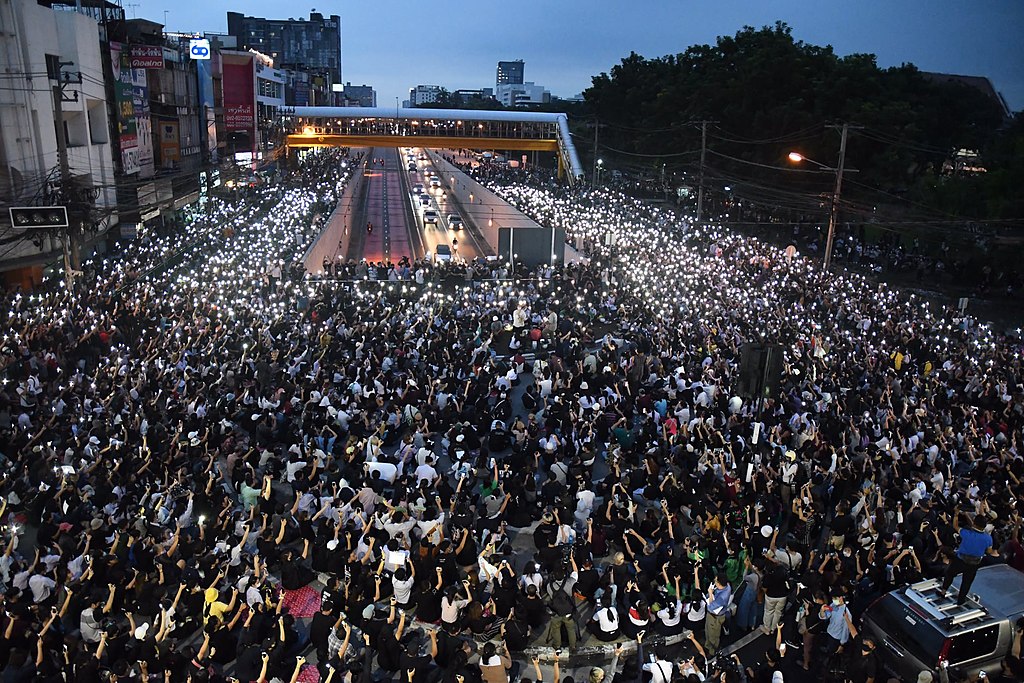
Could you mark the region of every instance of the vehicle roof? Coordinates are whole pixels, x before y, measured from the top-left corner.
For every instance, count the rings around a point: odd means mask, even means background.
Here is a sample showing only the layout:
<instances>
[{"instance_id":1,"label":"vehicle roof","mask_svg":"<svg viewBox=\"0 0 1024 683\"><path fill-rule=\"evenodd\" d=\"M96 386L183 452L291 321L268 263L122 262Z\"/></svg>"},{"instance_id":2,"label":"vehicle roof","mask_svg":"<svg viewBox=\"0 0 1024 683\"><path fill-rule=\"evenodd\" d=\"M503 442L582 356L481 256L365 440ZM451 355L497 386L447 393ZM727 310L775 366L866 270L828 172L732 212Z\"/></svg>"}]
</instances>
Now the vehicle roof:
<instances>
[{"instance_id":1,"label":"vehicle roof","mask_svg":"<svg viewBox=\"0 0 1024 683\"><path fill-rule=\"evenodd\" d=\"M977 595L979 603L989 615L960 625L947 627L941 620L933 619L928 620L933 626L944 633L950 634L1009 619L1013 621L1024 613L1024 573L1004 564L999 564L980 568L971 587L971 595ZM906 594L911 585L888 594L906 604L913 605L914 601ZM957 592L963 575L956 577L952 587L952 593Z\"/></svg>"},{"instance_id":2,"label":"vehicle roof","mask_svg":"<svg viewBox=\"0 0 1024 683\"><path fill-rule=\"evenodd\" d=\"M445 244L438 244L435 250L437 254L450 254L451 250L449 246Z\"/></svg>"},{"instance_id":3,"label":"vehicle roof","mask_svg":"<svg viewBox=\"0 0 1024 683\"><path fill-rule=\"evenodd\" d=\"M979 569L970 591L977 594L988 611L994 615L999 615L1005 617L1015 617L1024 613L1024 574L1006 564L1000 564ZM959 578L955 585L959 586Z\"/></svg>"}]
</instances>

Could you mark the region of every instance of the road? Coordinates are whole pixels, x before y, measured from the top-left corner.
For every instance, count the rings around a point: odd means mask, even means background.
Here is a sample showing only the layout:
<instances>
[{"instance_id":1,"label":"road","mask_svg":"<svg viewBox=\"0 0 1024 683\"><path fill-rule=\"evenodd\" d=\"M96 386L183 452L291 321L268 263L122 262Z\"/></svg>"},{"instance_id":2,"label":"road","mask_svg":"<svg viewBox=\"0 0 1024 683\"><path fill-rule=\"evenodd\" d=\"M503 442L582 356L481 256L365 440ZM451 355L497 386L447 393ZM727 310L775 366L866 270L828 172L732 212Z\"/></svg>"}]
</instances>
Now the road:
<instances>
[{"instance_id":1,"label":"road","mask_svg":"<svg viewBox=\"0 0 1024 683\"><path fill-rule=\"evenodd\" d=\"M470 260L484 257L492 250L479 243L479 237L471 230L450 231L448 215L461 213L460 206L450 195L451 178L440 177L441 188L430 188L430 174L437 171L430 160L419 160L420 149L375 148L368 151L364 174L365 179L361 207L362 218L349 246L348 258L356 260L364 259L370 263L394 263L405 257L416 259L432 257L439 245L447 245L458 260ZM430 208L438 213L438 223L424 223L424 212ZM422 185L429 202L426 206L412 189L417 185ZM414 171L408 170L408 154L413 156ZM372 231L367 229L367 224L372 224Z\"/></svg>"},{"instance_id":2,"label":"road","mask_svg":"<svg viewBox=\"0 0 1024 683\"><path fill-rule=\"evenodd\" d=\"M447 216L452 213L461 214L460 206L449 195L451 178L440 177L441 187L433 190L429 189L429 173L436 170L429 160L424 161L416 160L416 171L406 171L409 203L413 208L425 252L434 253L438 244L443 244L453 247L453 241L457 240L458 250L452 249L461 259L472 260L486 255L486 250L480 248L476 237L468 230L450 231ZM429 207L421 207L419 199L412 194L412 187L421 183L427 191L430 198ZM440 221L436 224L424 224L423 213L427 208L432 208L438 212ZM415 149L411 151L418 157L421 150Z\"/></svg>"},{"instance_id":3,"label":"road","mask_svg":"<svg viewBox=\"0 0 1024 683\"><path fill-rule=\"evenodd\" d=\"M397 150L390 148L375 148L369 151L364 169L365 181L363 211L363 219L350 246L350 257L373 263L397 262L404 257L417 258L421 250L414 226L410 226L405 206L405 195L402 176L404 168ZM367 228L372 224L372 231Z\"/></svg>"}]
</instances>

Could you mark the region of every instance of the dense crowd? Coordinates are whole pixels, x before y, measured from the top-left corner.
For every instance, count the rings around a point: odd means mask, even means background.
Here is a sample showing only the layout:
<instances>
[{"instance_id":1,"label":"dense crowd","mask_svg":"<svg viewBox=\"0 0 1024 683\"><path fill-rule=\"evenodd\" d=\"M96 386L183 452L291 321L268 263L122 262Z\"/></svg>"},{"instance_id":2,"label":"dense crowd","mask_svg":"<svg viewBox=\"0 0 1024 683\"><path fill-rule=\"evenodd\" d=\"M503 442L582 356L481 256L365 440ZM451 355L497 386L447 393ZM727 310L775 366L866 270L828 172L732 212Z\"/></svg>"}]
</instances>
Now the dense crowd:
<instances>
[{"instance_id":1,"label":"dense crowd","mask_svg":"<svg viewBox=\"0 0 1024 683\"><path fill-rule=\"evenodd\" d=\"M73 294L59 286L5 294L0 438L5 552L0 560L2 681L385 681L466 683L537 679L575 665L593 683L624 677L654 682L822 680L840 660L850 681L884 680L869 639L858 636L859 615L873 596L921 577L969 576L983 560L1024 568L1016 505L1024 469L1017 443L1024 407L1019 341L854 276L821 274L817 262L603 191L575 191L495 179L494 190L542 223L564 228L590 258L583 263L516 273L499 262L479 263L454 277L416 261L341 282L305 277L295 268L348 179L342 155L321 152L252 197L216 206L178 234L149 236L89 266ZM785 360L777 390L760 405L738 396L741 347L750 341L782 344ZM771 636L767 662L718 655L728 640L758 627ZM1020 661L1008 656L1002 678L1020 676Z\"/></svg>"}]
</instances>

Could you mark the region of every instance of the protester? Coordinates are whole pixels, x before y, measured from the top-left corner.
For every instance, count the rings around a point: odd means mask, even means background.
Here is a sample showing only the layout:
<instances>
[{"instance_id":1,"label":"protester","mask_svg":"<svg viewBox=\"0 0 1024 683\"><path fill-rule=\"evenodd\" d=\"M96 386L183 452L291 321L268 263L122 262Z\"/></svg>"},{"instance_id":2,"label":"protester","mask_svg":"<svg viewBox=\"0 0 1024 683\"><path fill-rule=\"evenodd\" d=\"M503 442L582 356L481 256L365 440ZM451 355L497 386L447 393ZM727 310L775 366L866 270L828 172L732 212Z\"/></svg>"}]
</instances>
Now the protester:
<instances>
[{"instance_id":1,"label":"protester","mask_svg":"<svg viewBox=\"0 0 1024 683\"><path fill-rule=\"evenodd\" d=\"M790 646L774 663L822 672L816 647L853 658L874 641L856 639L860 612L872 598L915 577L962 577L962 598L980 564L1017 558L1024 463L1017 442L1024 418L1019 338L846 273L822 274L818 262L605 190L576 190L494 174L491 189L544 224L565 229L585 258L553 267L503 263L333 263L327 278L298 267L348 178L342 153L305 156L296 168L230 204L218 199L179 230L158 230L86 264L73 293L55 279L36 292L5 292L0 415L4 550L0 563L6 642L0 661L6 678L221 680L319 679L510 680L527 647L611 648L625 636L646 642L666 669L658 676L739 676L730 656L707 660L760 623ZM759 405L739 395L744 344L749 342L781 344L782 372ZM607 681L650 662L622 656L593 676Z\"/></svg>"}]
</instances>

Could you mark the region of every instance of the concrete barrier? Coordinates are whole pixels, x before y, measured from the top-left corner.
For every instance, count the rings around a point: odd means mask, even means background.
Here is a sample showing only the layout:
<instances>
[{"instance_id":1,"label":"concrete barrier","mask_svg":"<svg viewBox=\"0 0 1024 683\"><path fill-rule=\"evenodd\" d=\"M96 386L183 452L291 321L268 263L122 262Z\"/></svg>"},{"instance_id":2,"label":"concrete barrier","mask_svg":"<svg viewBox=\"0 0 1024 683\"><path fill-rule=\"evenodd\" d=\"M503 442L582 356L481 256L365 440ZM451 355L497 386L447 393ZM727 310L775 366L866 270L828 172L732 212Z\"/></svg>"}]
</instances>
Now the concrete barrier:
<instances>
[{"instance_id":1,"label":"concrete barrier","mask_svg":"<svg viewBox=\"0 0 1024 683\"><path fill-rule=\"evenodd\" d=\"M356 205L364 180L364 169L360 160L352 169L353 175L346 184L341 197L331 214L325 221L322 229L305 254L304 261L306 271L310 273L321 273L325 256L336 263L339 257L344 260L348 251L352 233L352 225L356 217Z\"/></svg>"},{"instance_id":2,"label":"concrete barrier","mask_svg":"<svg viewBox=\"0 0 1024 683\"><path fill-rule=\"evenodd\" d=\"M498 237L499 227L511 228L516 230L542 228L537 222L530 218L446 160L434 149L425 150L438 173L450 197L454 196L459 205L462 217L474 226L490 247L490 255L496 254L499 242ZM587 257L578 251L570 244L565 245L565 258L567 263L588 261Z\"/></svg>"}]
</instances>

